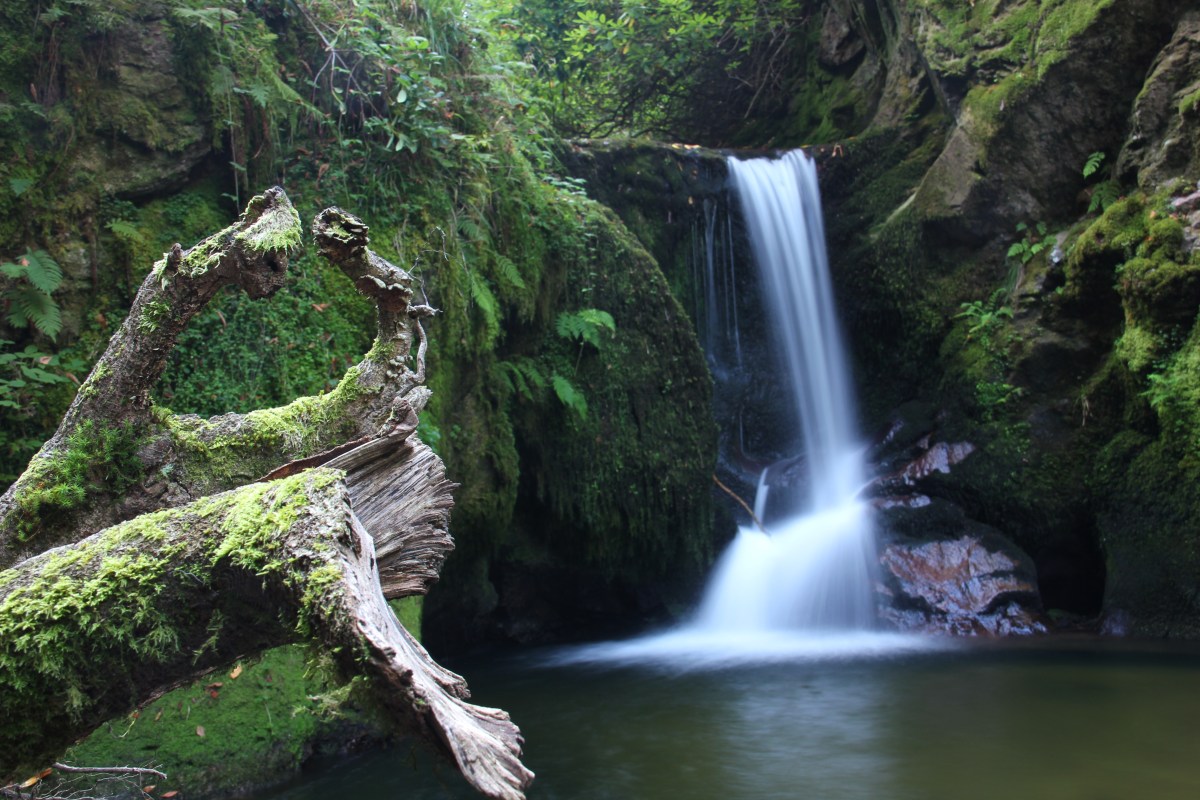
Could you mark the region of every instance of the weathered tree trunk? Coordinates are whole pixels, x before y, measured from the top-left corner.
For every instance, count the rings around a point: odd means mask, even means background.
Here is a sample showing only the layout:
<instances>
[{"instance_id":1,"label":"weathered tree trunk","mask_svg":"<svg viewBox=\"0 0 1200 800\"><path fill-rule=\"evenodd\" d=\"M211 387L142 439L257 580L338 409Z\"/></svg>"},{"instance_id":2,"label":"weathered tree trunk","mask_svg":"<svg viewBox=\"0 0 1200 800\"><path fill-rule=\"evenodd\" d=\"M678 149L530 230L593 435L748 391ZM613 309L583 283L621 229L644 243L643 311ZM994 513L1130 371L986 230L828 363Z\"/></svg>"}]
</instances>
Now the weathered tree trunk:
<instances>
[{"instance_id":1,"label":"weathered tree trunk","mask_svg":"<svg viewBox=\"0 0 1200 800\"><path fill-rule=\"evenodd\" d=\"M412 304L411 278L367 249L367 226L336 208L321 213L313 225L318 247L379 306L379 332L373 349L330 394L298 400L285 408L216 417L173 416L152 406L149 393L184 325L221 286L233 283L260 297L280 287L289 252L300 243L299 220L281 189L253 199L238 223L185 252L176 244L141 286L129 317L83 386L55 435L0 501L0 565L12 565L0 574L0 754L0 780L43 765L102 722L252 652L291 642L311 642L332 653L344 677L365 676L381 706L397 721L429 738L452 757L468 780L488 797L521 798L533 775L520 763L520 733L504 712L470 705L464 680L438 666L396 621L385 599L425 592L453 543L447 532L452 489L439 458L415 437L417 413L425 404L422 318L434 311ZM102 480L115 472L127 478L118 492Z\"/></svg>"}]
</instances>

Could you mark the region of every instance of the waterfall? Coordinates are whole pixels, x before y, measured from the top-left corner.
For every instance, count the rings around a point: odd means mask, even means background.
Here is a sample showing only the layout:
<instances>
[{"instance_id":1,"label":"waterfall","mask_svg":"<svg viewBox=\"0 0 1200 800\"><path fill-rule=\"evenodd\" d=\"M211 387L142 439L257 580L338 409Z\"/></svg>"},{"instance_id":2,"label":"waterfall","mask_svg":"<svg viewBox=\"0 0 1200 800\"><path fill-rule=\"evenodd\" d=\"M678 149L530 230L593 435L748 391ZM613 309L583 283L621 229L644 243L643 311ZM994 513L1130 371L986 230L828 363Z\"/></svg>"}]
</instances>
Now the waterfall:
<instances>
[{"instance_id":1,"label":"waterfall","mask_svg":"<svg viewBox=\"0 0 1200 800\"><path fill-rule=\"evenodd\" d=\"M876 555L869 507L855 498L864 481L864 467L854 425L854 402L842 339L835 312L815 165L801 150L776 159L729 160L729 168L753 250L769 323L780 352L804 449L809 489L798 505L807 510L800 515L768 522L768 532L744 526L718 563L695 623L702 630L743 632L773 630L812 631L869 629L874 619L873 570ZM765 473L756 500L760 517L779 487L769 488Z\"/></svg>"},{"instance_id":2,"label":"waterfall","mask_svg":"<svg viewBox=\"0 0 1200 800\"><path fill-rule=\"evenodd\" d=\"M802 152L792 152L780 158L729 162L733 187L739 199L753 251L767 318L790 388L795 429L803 436L804 453L765 470L755 500L768 531L743 526L718 562L694 621L669 631L624 642L611 642L572 648L549 657L551 663L612 662L661 664L669 670L719 668L733 664L886 655L938 646L923 638L875 631L874 575L877 563L870 506L856 499L866 471L854 424L854 402L842 340L834 310L815 167ZM733 290L733 262L711 238L720 227L709 211L703 235L697 231L693 242L704 247L695 269L704 275L704 334L719 391L737 394L736 382L749 374L750 358L744 361L735 303L723 302L720 292ZM794 471L799 463L808 470L807 489L794 489L787 480L772 484L769 473ZM776 431L779 449L792 446L796 431ZM758 364L751 379L762 382L769 364ZM764 514L774 508L802 508L804 513ZM799 498L779 497L790 491L803 493Z\"/></svg>"}]
</instances>

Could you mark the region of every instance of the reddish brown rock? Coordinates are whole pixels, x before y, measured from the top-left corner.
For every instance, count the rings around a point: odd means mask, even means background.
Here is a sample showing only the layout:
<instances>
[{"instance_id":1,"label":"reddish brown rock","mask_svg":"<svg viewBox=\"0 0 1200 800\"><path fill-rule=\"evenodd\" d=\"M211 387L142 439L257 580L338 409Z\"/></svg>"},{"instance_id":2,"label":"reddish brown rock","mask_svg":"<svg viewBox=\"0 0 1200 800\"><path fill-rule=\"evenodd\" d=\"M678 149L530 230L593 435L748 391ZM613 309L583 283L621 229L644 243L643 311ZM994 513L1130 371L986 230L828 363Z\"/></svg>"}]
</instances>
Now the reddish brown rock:
<instances>
[{"instance_id":1,"label":"reddish brown rock","mask_svg":"<svg viewBox=\"0 0 1200 800\"><path fill-rule=\"evenodd\" d=\"M879 592L888 601L881 615L886 623L900 630L968 635L1000 635L1042 633L1048 630L1042 615L1034 564L1028 556L998 534L983 526L968 522L971 530L955 538L923 542L895 541L884 546L880 555L882 574Z\"/></svg>"}]
</instances>

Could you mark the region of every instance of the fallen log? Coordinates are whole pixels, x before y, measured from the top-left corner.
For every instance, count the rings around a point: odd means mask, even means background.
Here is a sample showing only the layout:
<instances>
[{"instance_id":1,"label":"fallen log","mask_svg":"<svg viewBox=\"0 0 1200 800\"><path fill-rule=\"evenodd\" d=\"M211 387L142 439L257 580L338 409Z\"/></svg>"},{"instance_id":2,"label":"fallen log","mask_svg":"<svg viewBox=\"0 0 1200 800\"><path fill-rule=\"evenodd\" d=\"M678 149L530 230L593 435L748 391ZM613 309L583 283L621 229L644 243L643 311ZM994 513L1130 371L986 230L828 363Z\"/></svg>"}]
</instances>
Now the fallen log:
<instances>
[{"instance_id":1,"label":"fallen log","mask_svg":"<svg viewBox=\"0 0 1200 800\"><path fill-rule=\"evenodd\" d=\"M92 372L56 432L0 501L0 581L0 745L0 785L51 763L66 747L106 721L251 653L299 641L331 654L343 679L362 678L375 701L397 725L426 737L450 757L473 786L488 797L520 799L534 776L520 763L521 734L505 712L471 705L464 679L438 665L395 619L386 599L426 592L453 543L448 531L453 488L439 459L414 433L425 401L423 320L433 309L412 305L411 277L369 250L367 227L346 212L329 208L313 223L317 246L378 305L378 331L373 349L332 392L278 409L200 419L155 409L149 395L185 322L223 285L235 284L260 297L280 287L289 252L299 244L299 221L281 189L253 199L238 223L186 251L175 245L143 283L129 316ZM127 453L136 474L117 492L85 468L89 438L125 434L135 439Z\"/></svg>"}]
</instances>

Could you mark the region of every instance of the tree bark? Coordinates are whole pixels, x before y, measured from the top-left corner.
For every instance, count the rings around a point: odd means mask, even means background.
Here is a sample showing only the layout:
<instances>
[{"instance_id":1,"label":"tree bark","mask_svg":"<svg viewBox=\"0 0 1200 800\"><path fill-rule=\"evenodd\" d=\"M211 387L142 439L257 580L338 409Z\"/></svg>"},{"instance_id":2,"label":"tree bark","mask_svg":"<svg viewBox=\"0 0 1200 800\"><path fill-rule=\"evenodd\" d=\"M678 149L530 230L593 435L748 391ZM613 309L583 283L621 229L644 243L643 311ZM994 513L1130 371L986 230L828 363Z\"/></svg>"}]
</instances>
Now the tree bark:
<instances>
[{"instance_id":1,"label":"tree bark","mask_svg":"<svg viewBox=\"0 0 1200 800\"><path fill-rule=\"evenodd\" d=\"M286 643L310 642L333 654L343 677L365 676L380 706L398 723L425 736L453 758L467 780L488 797L520 798L534 776L520 763L521 734L504 712L470 705L464 679L438 666L396 621L385 600L427 591L452 544L448 528L453 488L438 457L416 437L417 415L425 403L423 318L433 314L427 306L412 306L411 277L369 250L367 226L339 209L326 209L313 224L317 246L378 304L378 335L372 351L328 394L298 400L285 408L215 417L176 416L152 406L149 393L185 323L224 285L238 284L257 297L281 287L288 254L300 241L298 218L281 189L273 189L252 201L238 223L185 252L177 244L145 279L126 321L83 386L57 431L0 501L0 567L0 621L0 741L0 781L44 765L100 723L250 653ZM108 458L122 435L134 438L126 457L137 469L120 492L104 485L101 476L130 466L88 462L97 449Z\"/></svg>"}]
</instances>

